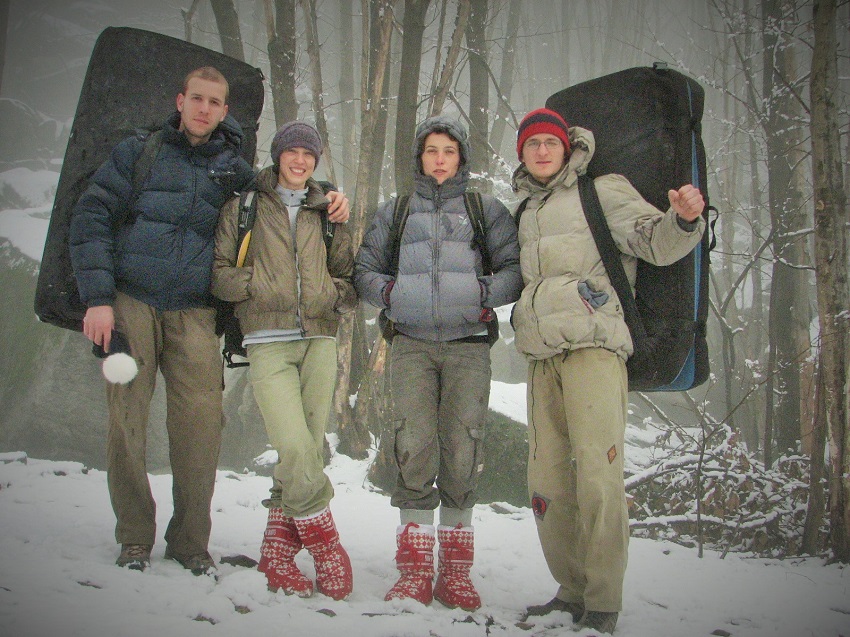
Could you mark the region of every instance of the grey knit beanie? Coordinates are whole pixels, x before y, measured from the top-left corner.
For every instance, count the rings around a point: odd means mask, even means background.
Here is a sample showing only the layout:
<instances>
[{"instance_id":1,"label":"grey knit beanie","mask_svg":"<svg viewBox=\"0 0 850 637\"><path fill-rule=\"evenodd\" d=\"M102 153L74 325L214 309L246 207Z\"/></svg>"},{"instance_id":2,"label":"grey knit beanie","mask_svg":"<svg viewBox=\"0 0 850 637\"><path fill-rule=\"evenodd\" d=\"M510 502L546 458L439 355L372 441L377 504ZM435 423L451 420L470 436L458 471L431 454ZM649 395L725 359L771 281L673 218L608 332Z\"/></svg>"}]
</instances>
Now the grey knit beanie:
<instances>
[{"instance_id":1,"label":"grey knit beanie","mask_svg":"<svg viewBox=\"0 0 850 637\"><path fill-rule=\"evenodd\" d=\"M317 168L322 154L323 146L319 133L312 125L302 121L292 121L280 127L272 140L271 149L272 160L277 170L281 153L286 150L297 147L304 148L314 155Z\"/></svg>"}]
</instances>

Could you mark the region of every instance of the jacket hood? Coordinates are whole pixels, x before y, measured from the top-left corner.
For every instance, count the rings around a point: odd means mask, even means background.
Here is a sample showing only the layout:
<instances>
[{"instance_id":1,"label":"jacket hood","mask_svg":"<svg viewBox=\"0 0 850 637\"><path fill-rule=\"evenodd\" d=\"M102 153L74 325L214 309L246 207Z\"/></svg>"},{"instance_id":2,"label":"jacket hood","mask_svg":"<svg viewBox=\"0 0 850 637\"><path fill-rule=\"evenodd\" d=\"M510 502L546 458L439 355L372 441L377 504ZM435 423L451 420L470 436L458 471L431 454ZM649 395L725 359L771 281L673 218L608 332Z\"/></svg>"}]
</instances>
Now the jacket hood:
<instances>
[{"instance_id":1,"label":"jacket hood","mask_svg":"<svg viewBox=\"0 0 850 637\"><path fill-rule=\"evenodd\" d=\"M579 127L569 127L569 134L571 153L565 166L546 184L542 184L533 177L524 163L521 163L514 173L512 181L512 188L515 193L522 193L524 199L537 192L550 191L559 185L569 187L574 184L578 176L586 173L595 150L595 139L592 131Z\"/></svg>"},{"instance_id":2,"label":"jacket hood","mask_svg":"<svg viewBox=\"0 0 850 637\"><path fill-rule=\"evenodd\" d=\"M458 120L443 115L439 115L427 119L421 122L417 127L413 146L414 164L417 173L422 173L421 156L425 140L430 133L437 132L445 132L458 141L461 155L461 168L467 165L470 151L467 131Z\"/></svg>"}]
</instances>

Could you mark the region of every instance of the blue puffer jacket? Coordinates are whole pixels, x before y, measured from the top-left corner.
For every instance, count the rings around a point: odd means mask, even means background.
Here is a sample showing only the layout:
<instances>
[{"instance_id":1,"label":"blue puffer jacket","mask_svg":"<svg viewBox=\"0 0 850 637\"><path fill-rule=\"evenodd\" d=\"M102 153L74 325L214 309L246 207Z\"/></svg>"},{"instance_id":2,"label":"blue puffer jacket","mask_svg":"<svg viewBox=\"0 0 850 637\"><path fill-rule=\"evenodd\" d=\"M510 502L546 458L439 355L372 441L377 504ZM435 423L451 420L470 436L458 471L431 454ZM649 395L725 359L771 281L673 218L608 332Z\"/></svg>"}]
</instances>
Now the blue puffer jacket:
<instances>
[{"instance_id":1,"label":"blue puffer jacket","mask_svg":"<svg viewBox=\"0 0 850 637\"><path fill-rule=\"evenodd\" d=\"M394 199L384 203L376 212L373 223L365 235L355 262L355 286L360 297L375 306L388 309L388 315L400 332L417 339L435 341L449 341L486 333L487 325L480 321L482 308L494 308L514 302L520 295L522 286L516 225L504 205L491 195L482 195L486 240L494 271L493 275L484 275L480 251L473 246L473 231L463 200L469 178L469 169L465 164L460 166L457 174L438 185L435 179L422 173L419 146L431 130L420 125L415 150L415 192L410 199L408 217L401 240L397 274L390 272L389 236L392 223ZM452 130L449 118L426 120ZM389 281L394 281L388 306L385 302L384 293ZM462 140L461 148L465 158L465 132L458 131L452 136Z\"/></svg>"},{"instance_id":2,"label":"blue puffer jacket","mask_svg":"<svg viewBox=\"0 0 850 637\"><path fill-rule=\"evenodd\" d=\"M98 169L74 209L70 230L71 259L82 301L89 307L113 304L117 289L161 311L177 310L208 305L215 232L220 207L253 177L252 167L238 155L243 135L239 125L229 114L206 143L193 147L179 129L180 113L174 113L163 126L163 144L134 206L135 223L121 223L126 203L132 196L134 167L144 148L144 140L138 137L127 138L114 147L109 159Z\"/></svg>"}]
</instances>

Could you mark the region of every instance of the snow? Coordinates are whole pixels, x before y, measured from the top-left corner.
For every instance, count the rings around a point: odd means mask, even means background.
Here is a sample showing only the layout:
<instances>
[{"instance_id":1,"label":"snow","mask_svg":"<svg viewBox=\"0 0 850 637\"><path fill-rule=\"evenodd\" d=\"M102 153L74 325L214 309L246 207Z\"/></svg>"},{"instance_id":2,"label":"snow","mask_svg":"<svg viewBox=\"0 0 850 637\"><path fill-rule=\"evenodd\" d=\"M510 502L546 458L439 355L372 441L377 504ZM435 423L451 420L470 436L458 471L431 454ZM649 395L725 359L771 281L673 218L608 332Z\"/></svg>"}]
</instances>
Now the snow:
<instances>
[{"instance_id":1,"label":"snow","mask_svg":"<svg viewBox=\"0 0 850 637\"><path fill-rule=\"evenodd\" d=\"M529 508L475 506L476 554L472 577L485 605L475 613L447 609L436 602L428 608L414 602L383 602L383 596L394 580L394 534L398 518L386 495L371 489L366 477L368 463L336 454L327 470L336 488L331 507L354 569L354 593L341 603L318 594L307 600L267 591L264 576L254 569L221 564L218 583L209 577L194 577L174 562L163 560L163 534L171 512L171 475L149 476L158 506L158 534L151 568L143 573L115 567L114 520L108 497L105 473L76 463L32 459L20 452L0 453L0 624L3 635L27 637L66 636L105 637L275 634L324 636L363 635L379 637L592 635L592 630L572 631L567 615L555 614L528 624L519 623L524 606L548 601L557 589L543 560ZM707 551L701 560L695 550L666 542L632 539L623 610L616 634L622 637L698 635L833 637L850 634L850 570L815 559L764 560ZM270 477L219 471L213 505L213 530L209 550L214 558L242 553L256 560L267 514L260 501L269 493ZM296 559L304 572L313 577L312 559L303 550Z\"/></svg>"}]
</instances>

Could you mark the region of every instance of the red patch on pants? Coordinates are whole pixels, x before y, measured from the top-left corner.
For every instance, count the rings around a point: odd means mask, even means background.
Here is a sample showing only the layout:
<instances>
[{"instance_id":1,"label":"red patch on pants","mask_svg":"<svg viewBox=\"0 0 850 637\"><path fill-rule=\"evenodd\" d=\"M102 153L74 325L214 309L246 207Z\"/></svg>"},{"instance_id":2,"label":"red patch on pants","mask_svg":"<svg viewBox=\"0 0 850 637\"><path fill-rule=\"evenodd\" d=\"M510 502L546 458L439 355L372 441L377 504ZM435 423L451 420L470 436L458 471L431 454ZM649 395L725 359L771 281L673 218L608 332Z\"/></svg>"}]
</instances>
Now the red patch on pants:
<instances>
[{"instance_id":1,"label":"red patch on pants","mask_svg":"<svg viewBox=\"0 0 850 637\"><path fill-rule=\"evenodd\" d=\"M542 520L545 516L546 511L548 507L548 500L539 494L535 493L532 498L531 503L531 507L534 515Z\"/></svg>"},{"instance_id":2,"label":"red patch on pants","mask_svg":"<svg viewBox=\"0 0 850 637\"><path fill-rule=\"evenodd\" d=\"M613 463L617 457L617 451L615 446L613 446L608 450L607 455L609 463L609 465Z\"/></svg>"}]
</instances>

